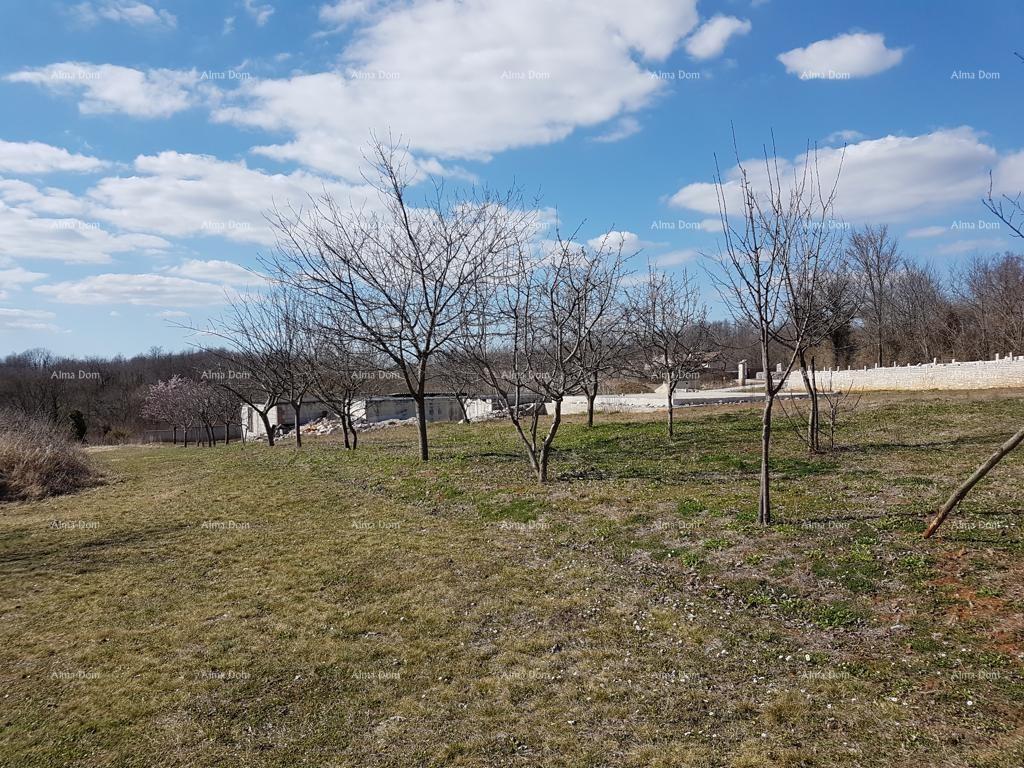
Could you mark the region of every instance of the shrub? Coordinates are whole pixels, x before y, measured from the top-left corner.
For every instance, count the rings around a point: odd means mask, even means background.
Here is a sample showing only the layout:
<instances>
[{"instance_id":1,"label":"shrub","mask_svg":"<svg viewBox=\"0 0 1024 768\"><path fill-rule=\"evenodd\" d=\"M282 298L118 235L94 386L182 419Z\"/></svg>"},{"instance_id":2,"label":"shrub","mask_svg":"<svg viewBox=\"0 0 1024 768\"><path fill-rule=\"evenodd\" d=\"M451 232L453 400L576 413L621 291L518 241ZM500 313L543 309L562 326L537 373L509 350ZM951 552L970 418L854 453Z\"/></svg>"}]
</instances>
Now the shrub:
<instances>
[{"instance_id":1,"label":"shrub","mask_svg":"<svg viewBox=\"0 0 1024 768\"><path fill-rule=\"evenodd\" d=\"M45 420L15 411L0 411L0 501L35 499L72 492L96 484L98 475L82 448L72 440L70 433Z\"/></svg>"}]
</instances>

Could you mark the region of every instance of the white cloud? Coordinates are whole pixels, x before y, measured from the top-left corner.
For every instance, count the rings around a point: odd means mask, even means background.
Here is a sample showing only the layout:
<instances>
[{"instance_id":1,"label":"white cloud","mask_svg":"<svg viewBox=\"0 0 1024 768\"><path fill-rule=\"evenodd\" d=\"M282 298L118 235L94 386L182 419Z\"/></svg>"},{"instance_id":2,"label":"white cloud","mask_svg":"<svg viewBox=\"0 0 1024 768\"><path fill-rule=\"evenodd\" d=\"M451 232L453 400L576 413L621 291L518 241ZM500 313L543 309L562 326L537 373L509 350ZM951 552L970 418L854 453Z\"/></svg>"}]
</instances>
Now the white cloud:
<instances>
[{"instance_id":1,"label":"white cloud","mask_svg":"<svg viewBox=\"0 0 1024 768\"><path fill-rule=\"evenodd\" d=\"M12 206L0 201L0 256L13 259L30 258L62 261L66 263L109 263L112 254L167 248L170 244L164 239L146 234L112 234L95 222L73 217L51 218L36 216L28 206Z\"/></svg>"},{"instance_id":2,"label":"white cloud","mask_svg":"<svg viewBox=\"0 0 1024 768\"><path fill-rule=\"evenodd\" d=\"M340 28L352 23L369 17L380 5L380 0L337 0L339 1L320 6L318 15L321 22L331 27Z\"/></svg>"},{"instance_id":3,"label":"white cloud","mask_svg":"<svg viewBox=\"0 0 1024 768\"><path fill-rule=\"evenodd\" d=\"M88 24L96 23L100 19L127 24L138 27L153 27L162 26L174 29L177 24L177 19L173 14L165 10L159 10L145 3L132 0L108 0L104 2L82 2L70 8L74 15L81 21Z\"/></svg>"},{"instance_id":4,"label":"white cloud","mask_svg":"<svg viewBox=\"0 0 1024 768\"><path fill-rule=\"evenodd\" d=\"M239 242L273 244L275 235L263 215L275 205L285 209L289 204L299 207L326 190L343 205L353 196L360 201L367 197L366 190L329 181L302 171L285 174L268 174L248 167L245 162L227 162L208 156L167 151L154 156L138 156L134 162L135 176L104 178L87 193L96 217L126 230L153 232L168 236L217 236Z\"/></svg>"},{"instance_id":5,"label":"white cloud","mask_svg":"<svg viewBox=\"0 0 1024 768\"><path fill-rule=\"evenodd\" d=\"M977 200L988 188L988 169L997 165L999 159L996 150L982 142L979 134L968 126L909 137L888 136L849 145L845 151L836 204L837 217L854 222L904 220L914 215L946 210L957 204ZM718 214L718 205L714 183L698 182L682 187L670 199L671 205L708 214ZM819 171L824 182L831 183L838 171L843 149L827 148L818 152ZM733 214L740 209L738 172L735 167L725 172L727 201ZM766 189L763 160L754 159L744 162L756 190ZM1013 162L1012 156L997 167L997 176L1008 186L1018 178L1018 172L1005 164ZM781 173L787 180L802 166L802 155L791 162L780 158ZM1024 176L1023 162L1020 175Z\"/></svg>"},{"instance_id":6,"label":"white cloud","mask_svg":"<svg viewBox=\"0 0 1024 768\"><path fill-rule=\"evenodd\" d=\"M153 69L145 71L115 65L72 62L53 63L44 67L22 70L8 75L4 78L10 82L33 84L58 93L80 93L79 110L82 114L101 114L120 113L143 118L165 117L194 106L200 102L199 74L195 71L184 71L165 69Z\"/></svg>"},{"instance_id":7,"label":"white cloud","mask_svg":"<svg viewBox=\"0 0 1024 768\"><path fill-rule=\"evenodd\" d=\"M943 255L962 255L966 253L998 251L1006 247L1006 240L998 238L985 238L987 239L964 240L960 240L941 246L936 249L936 253Z\"/></svg>"},{"instance_id":8,"label":"white cloud","mask_svg":"<svg viewBox=\"0 0 1024 768\"><path fill-rule=\"evenodd\" d=\"M824 139L823 143L827 145L846 144L862 140L867 137L863 133L852 129L845 129L832 132Z\"/></svg>"},{"instance_id":9,"label":"white cloud","mask_svg":"<svg viewBox=\"0 0 1024 768\"><path fill-rule=\"evenodd\" d=\"M714 58L722 54L730 39L735 36L749 34L752 25L749 21L730 16L716 15L701 25L699 29L688 38L685 44L685 48L688 54L694 58L702 60Z\"/></svg>"},{"instance_id":10,"label":"white cloud","mask_svg":"<svg viewBox=\"0 0 1024 768\"><path fill-rule=\"evenodd\" d=\"M215 120L291 134L293 140L255 150L276 160L292 160L348 178L358 180L361 152L372 130L389 129L411 141L414 152L442 157L482 159L506 149L558 141L579 127L595 126L630 113L649 103L664 86L640 61L662 61L697 24L695 0L651 0L624 11L614 0L522 0L516 3L497 3L480 0L440 0L399 5L360 28L342 56L346 70L243 82L214 113Z\"/></svg>"},{"instance_id":11,"label":"white cloud","mask_svg":"<svg viewBox=\"0 0 1024 768\"><path fill-rule=\"evenodd\" d=\"M208 260L190 259L177 266L165 268L164 272L169 275L237 286L254 285L262 283L263 279L258 275L233 262L222 260Z\"/></svg>"},{"instance_id":12,"label":"white cloud","mask_svg":"<svg viewBox=\"0 0 1024 768\"><path fill-rule=\"evenodd\" d=\"M0 331L45 331L56 332L60 330L58 326L52 322L56 317L54 313L40 310L31 310L0 307Z\"/></svg>"},{"instance_id":13,"label":"white cloud","mask_svg":"<svg viewBox=\"0 0 1024 768\"><path fill-rule=\"evenodd\" d=\"M594 250L603 249L607 251L616 251L621 247L623 254L628 255L640 249L645 245L636 233L628 231L610 231L588 240L587 245Z\"/></svg>"},{"instance_id":14,"label":"white cloud","mask_svg":"<svg viewBox=\"0 0 1024 768\"><path fill-rule=\"evenodd\" d=\"M61 171L72 172L86 172L98 170L106 164L94 157L71 153L65 149L39 142L11 142L0 140L0 171L18 174L38 174Z\"/></svg>"},{"instance_id":15,"label":"white cloud","mask_svg":"<svg viewBox=\"0 0 1024 768\"><path fill-rule=\"evenodd\" d=\"M99 305L166 306L202 306L223 303L230 292L223 285L176 277L153 274L115 274L109 273L91 276L78 280L38 286L35 291L55 301L66 304Z\"/></svg>"},{"instance_id":16,"label":"white cloud","mask_svg":"<svg viewBox=\"0 0 1024 768\"><path fill-rule=\"evenodd\" d=\"M890 49L886 47L884 36L880 34L848 33L830 39L818 41L804 48L797 48L778 55L778 60L783 63L787 71L804 79L832 79L843 80L875 75L899 64L907 49L903 48Z\"/></svg>"},{"instance_id":17,"label":"white cloud","mask_svg":"<svg viewBox=\"0 0 1024 768\"><path fill-rule=\"evenodd\" d=\"M617 120L612 128L604 133L594 137L592 141L603 143L610 143L622 140L636 134L642 129L639 121L634 117L628 115Z\"/></svg>"},{"instance_id":18,"label":"white cloud","mask_svg":"<svg viewBox=\"0 0 1024 768\"><path fill-rule=\"evenodd\" d=\"M275 11L274 7L268 3L259 3L254 0L243 0L243 6L246 12L255 22L259 26L264 26Z\"/></svg>"},{"instance_id":19,"label":"white cloud","mask_svg":"<svg viewBox=\"0 0 1024 768\"><path fill-rule=\"evenodd\" d=\"M664 268L678 266L682 264L690 262L698 256L698 252L694 249L680 249L653 256L651 260L652 265L659 268Z\"/></svg>"},{"instance_id":20,"label":"white cloud","mask_svg":"<svg viewBox=\"0 0 1024 768\"><path fill-rule=\"evenodd\" d=\"M0 300L5 300L9 298L10 294L10 290L20 290L21 287L30 283L39 281L47 276L45 273L33 272L24 269L20 267L15 267L7 269L0 269Z\"/></svg>"},{"instance_id":21,"label":"white cloud","mask_svg":"<svg viewBox=\"0 0 1024 768\"><path fill-rule=\"evenodd\" d=\"M908 231L905 236L909 239L929 238L941 236L949 233L950 228L941 226L926 226L928 227L916 228Z\"/></svg>"}]
</instances>

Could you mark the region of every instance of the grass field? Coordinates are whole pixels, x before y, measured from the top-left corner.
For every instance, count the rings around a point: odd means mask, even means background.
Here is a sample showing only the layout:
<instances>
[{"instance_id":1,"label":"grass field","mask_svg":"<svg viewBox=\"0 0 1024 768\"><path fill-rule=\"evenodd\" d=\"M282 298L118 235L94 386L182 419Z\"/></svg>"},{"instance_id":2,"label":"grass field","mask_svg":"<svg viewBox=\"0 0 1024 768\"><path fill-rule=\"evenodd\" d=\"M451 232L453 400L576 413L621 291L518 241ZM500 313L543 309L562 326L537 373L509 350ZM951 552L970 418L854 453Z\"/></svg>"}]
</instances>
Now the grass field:
<instances>
[{"instance_id":1,"label":"grass field","mask_svg":"<svg viewBox=\"0 0 1024 768\"><path fill-rule=\"evenodd\" d=\"M0 638L0 766L33 766L1007 766L1024 765L1024 455L1011 456L974 492L933 541L920 539L926 517L958 481L1024 420L1024 398L1002 395L870 399L840 436L844 451L810 458L792 433L779 429L774 490L778 525L764 532L755 525L758 412L749 407L685 410L672 443L657 420L606 415L593 430L570 422L559 437L549 486L534 483L508 423L432 426L433 462L418 464L411 428L367 434L355 454L324 440L303 447L125 448L93 453L109 483L78 495L0 507L2 575Z\"/></svg>"}]
</instances>

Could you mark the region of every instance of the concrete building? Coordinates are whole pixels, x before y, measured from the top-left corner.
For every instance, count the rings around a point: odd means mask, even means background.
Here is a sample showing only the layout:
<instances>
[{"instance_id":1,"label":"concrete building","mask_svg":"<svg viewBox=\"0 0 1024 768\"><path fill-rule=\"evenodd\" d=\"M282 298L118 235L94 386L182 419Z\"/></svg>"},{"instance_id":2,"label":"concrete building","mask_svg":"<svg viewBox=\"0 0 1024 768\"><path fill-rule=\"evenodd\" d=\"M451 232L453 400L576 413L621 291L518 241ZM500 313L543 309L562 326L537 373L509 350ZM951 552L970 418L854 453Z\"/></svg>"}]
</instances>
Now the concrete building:
<instances>
[{"instance_id":1,"label":"concrete building","mask_svg":"<svg viewBox=\"0 0 1024 768\"><path fill-rule=\"evenodd\" d=\"M258 412L248 404L244 404L241 409L242 436L246 439L256 439L266 437L266 429L263 421ZM272 427L277 425L279 434L283 432L290 432L295 426L294 410L291 404L286 402L279 402L268 411L268 419ZM307 399L303 403L300 409L300 426L332 414L330 408L319 400Z\"/></svg>"},{"instance_id":2,"label":"concrete building","mask_svg":"<svg viewBox=\"0 0 1024 768\"><path fill-rule=\"evenodd\" d=\"M391 394L367 397L353 402L352 413L355 421L370 424L391 420L404 420L414 418L416 414L416 403L409 394ZM426 416L428 422L457 422L463 420L463 414L455 395L441 393L426 395ZM467 415L471 420L481 418L503 407L499 399L486 396L471 396L464 399ZM242 431L246 438L260 439L266 437L266 429L257 411L248 405L243 405L241 412ZM268 416L271 426L280 426L279 432L289 432L295 427L293 407L287 403L278 403L269 411ZM323 418L336 416L330 406L317 400L306 400L300 410L300 426Z\"/></svg>"}]
</instances>

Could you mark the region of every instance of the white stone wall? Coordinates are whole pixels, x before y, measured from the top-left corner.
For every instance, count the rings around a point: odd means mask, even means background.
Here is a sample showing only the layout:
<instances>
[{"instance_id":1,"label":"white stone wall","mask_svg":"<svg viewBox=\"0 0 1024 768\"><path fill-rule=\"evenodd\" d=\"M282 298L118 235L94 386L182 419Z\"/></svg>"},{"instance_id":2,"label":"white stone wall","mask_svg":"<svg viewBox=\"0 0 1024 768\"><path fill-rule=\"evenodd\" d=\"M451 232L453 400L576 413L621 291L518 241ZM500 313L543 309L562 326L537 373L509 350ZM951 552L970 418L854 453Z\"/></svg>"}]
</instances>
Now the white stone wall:
<instances>
[{"instance_id":1,"label":"white stone wall","mask_svg":"<svg viewBox=\"0 0 1024 768\"><path fill-rule=\"evenodd\" d=\"M999 388L1024 387L1024 356L1008 356L999 360L922 364L916 365L861 369L823 370L818 372L817 379L820 388L834 390L875 391L968 390ZM786 380L785 389L798 391L804 388L803 380L797 370Z\"/></svg>"}]
</instances>

